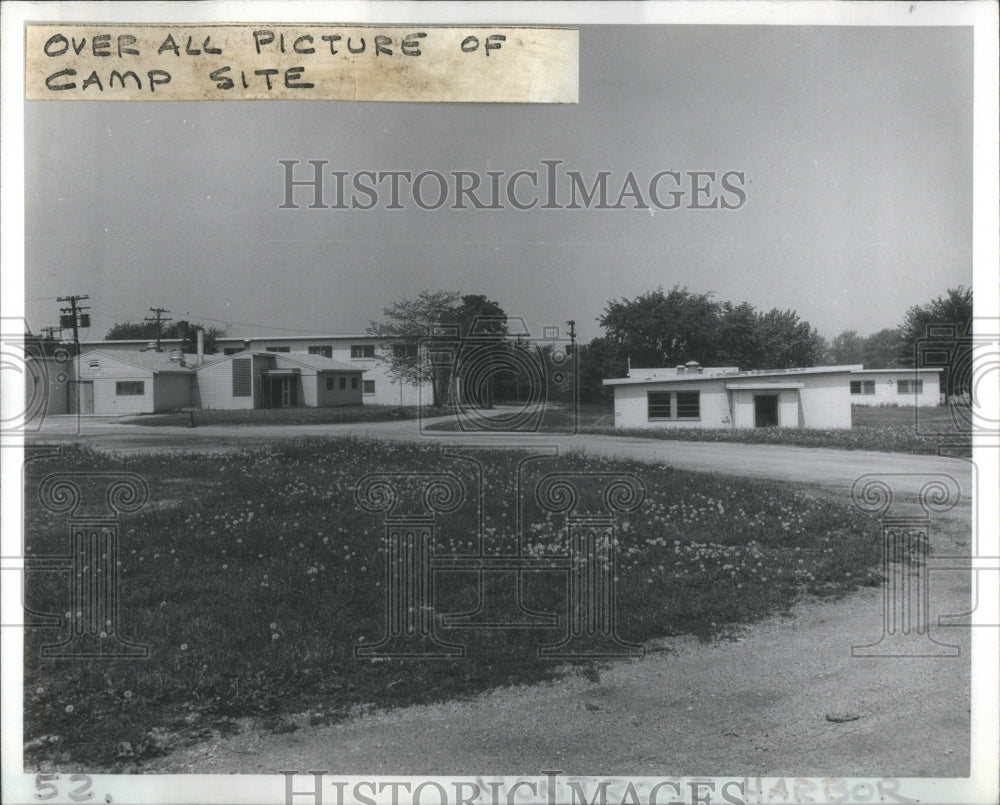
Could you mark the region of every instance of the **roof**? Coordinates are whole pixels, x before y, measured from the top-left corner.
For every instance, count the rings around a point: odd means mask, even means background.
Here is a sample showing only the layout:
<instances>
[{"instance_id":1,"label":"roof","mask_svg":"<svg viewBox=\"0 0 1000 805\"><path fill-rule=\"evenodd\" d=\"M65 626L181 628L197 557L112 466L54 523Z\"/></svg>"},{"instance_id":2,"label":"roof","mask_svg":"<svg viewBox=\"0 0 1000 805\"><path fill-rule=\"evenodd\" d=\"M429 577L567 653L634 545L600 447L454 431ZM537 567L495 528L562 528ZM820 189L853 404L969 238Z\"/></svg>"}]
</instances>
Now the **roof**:
<instances>
[{"instance_id":1,"label":"roof","mask_svg":"<svg viewBox=\"0 0 1000 805\"><path fill-rule=\"evenodd\" d=\"M367 333L344 333L342 334L289 335L253 336L222 336L216 338L216 343L224 343L228 344L248 342L253 343L280 341L320 342L326 340L363 339L381 341L392 340L382 336L377 336Z\"/></svg>"},{"instance_id":2,"label":"roof","mask_svg":"<svg viewBox=\"0 0 1000 805\"><path fill-rule=\"evenodd\" d=\"M862 370L862 365L842 365L835 366L801 367L797 368L741 371L735 367L704 367L700 373L686 371L679 373L677 369L660 368L642 369L632 369L628 378L603 379L603 385L619 385L661 383L686 383L715 380L755 379L769 377L787 378L804 375L840 373L847 374Z\"/></svg>"},{"instance_id":3,"label":"roof","mask_svg":"<svg viewBox=\"0 0 1000 805\"><path fill-rule=\"evenodd\" d=\"M103 347L117 351L119 346L126 345L139 345L143 346L156 341L155 337L150 338L134 339L121 339L85 340L80 342L81 347L85 347L92 346L96 349ZM180 345L184 342L182 338L160 338L161 345Z\"/></svg>"},{"instance_id":4,"label":"roof","mask_svg":"<svg viewBox=\"0 0 1000 805\"><path fill-rule=\"evenodd\" d=\"M866 374L870 373L875 374L917 374L927 372L935 372L939 373L944 370L940 367L934 368L910 368L888 369L868 369L856 370L852 373L859 374Z\"/></svg>"},{"instance_id":5,"label":"roof","mask_svg":"<svg viewBox=\"0 0 1000 805\"><path fill-rule=\"evenodd\" d=\"M108 351L92 350L79 356L81 361L89 356L98 355L156 373L176 373L189 374L193 372L193 366L183 366L176 362L170 360L169 353L150 351Z\"/></svg>"},{"instance_id":6,"label":"roof","mask_svg":"<svg viewBox=\"0 0 1000 805\"><path fill-rule=\"evenodd\" d=\"M240 357L259 356L271 358L277 361L286 361L297 366L308 368L320 372L332 371L343 372L362 373L366 370L359 366L333 360L321 355L316 355L305 352L278 352L250 349L224 356L213 356L214 360L207 360L202 366L212 365L224 361Z\"/></svg>"}]
</instances>

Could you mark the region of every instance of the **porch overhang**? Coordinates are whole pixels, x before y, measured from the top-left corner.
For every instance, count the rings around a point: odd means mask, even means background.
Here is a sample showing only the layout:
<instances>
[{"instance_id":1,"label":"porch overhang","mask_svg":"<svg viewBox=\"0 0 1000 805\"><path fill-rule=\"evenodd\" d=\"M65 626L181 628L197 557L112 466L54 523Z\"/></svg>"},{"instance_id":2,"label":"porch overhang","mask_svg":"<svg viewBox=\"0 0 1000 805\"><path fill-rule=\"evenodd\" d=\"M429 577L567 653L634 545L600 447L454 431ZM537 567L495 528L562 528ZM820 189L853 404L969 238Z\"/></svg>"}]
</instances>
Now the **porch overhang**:
<instances>
[{"instance_id":1,"label":"porch overhang","mask_svg":"<svg viewBox=\"0 0 1000 805\"><path fill-rule=\"evenodd\" d=\"M773 391L793 389L797 390L805 387L805 384L801 382L788 382L766 383L726 383L726 390L744 390L767 391Z\"/></svg>"}]
</instances>

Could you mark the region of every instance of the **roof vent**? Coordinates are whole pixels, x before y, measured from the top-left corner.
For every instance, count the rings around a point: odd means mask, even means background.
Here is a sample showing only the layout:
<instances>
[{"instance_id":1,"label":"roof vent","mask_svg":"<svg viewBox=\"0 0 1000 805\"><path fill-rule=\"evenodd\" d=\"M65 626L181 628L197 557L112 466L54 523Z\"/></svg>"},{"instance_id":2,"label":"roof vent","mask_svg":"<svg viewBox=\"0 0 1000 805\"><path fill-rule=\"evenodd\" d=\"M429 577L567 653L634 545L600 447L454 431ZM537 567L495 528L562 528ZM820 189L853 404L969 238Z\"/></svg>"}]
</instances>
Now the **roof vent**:
<instances>
[{"instance_id":1,"label":"roof vent","mask_svg":"<svg viewBox=\"0 0 1000 805\"><path fill-rule=\"evenodd\" d=\"M174 363L183 364L184 357L182 352L179 348L175 348L170 351L169 356L169 360Z\"/></svg>"},{"instance_id":2,"label":"roof vent","mask_svg":"<svg viewBox=\"0 0 1000 805\"><path fill-rule=\"evenodd\" d=\"M691 360L686 363L685 366L688 373L695 374L702 374L702 367L697 361Z\"/></svg>"},{"instance_id":3,"label":"roof vent","mask_svg":"<svg viewBox=\"0 0 1000 805\"><path fill-rule=\"evenodd\" d=\"M682 364L678 364L675 368L676 369L676 373L679 375L685 374L686 370L686 366Z\"/></svg>"}]
</instances>

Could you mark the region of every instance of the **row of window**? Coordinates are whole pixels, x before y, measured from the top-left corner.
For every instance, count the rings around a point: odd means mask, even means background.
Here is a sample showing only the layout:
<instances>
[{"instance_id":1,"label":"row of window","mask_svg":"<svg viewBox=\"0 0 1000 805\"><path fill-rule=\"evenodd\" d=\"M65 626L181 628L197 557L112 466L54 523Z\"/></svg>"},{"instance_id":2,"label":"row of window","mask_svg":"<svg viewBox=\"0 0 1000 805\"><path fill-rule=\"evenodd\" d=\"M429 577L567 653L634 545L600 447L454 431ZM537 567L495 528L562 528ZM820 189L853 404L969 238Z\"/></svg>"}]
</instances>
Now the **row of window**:
<instances>
[{"instance_id":1,"label":"row of window","mask_svg":"<svg viewBox=\"0 0 1000 805\"><path fill-rule=\"evenodd\" d=\"M696 420L700 418L700 391L649 391L647 395L647 412L649 420Z\"/></svg>"},{"instance_id":2,"label":"row of window","mask_svg":"<svg viewBox=\"0 0 1000 805\"><path fill-rule=\"evenodd\" d=\"M343 377L337 378L326 378L326 388L329 392L335 390L335 380L339 380L339 390L347 390L347 382L348 378ZM363 394L375 394L375 380L364 380L362 387ZM358 389L358 378L353 376L350 380L350 389Z\"/></svg>"},{"instance_id":3,"label":"row of window","mask_svg":"<svg viewBox=\"0 0 1000 805\"><path fill-rule=\"evenodd\" d=\"M375 345L350 345L351 359L375 358ZM333 359L333 347L328 345L312 345L307 347L308 354L321 355L329 359ZM276 353L289 353L291 350L289 346L270 346L265 348L266 351ZM223 348L223 354L227 356L244 351L244 347L227 347Z\"/></svg>"},{"instance_id":4,"label":"row of window","mask_svg":"<svg viewBox=\"0 0 1000 805\"><path fill-rule=\"evenodd\" d=\"M923 379L915 379L913 380L897 380L897 394L919 394L923 393ZM875 395L875 380L865 380L863 381L850 381L850 393L853 395Z\"/></svg>"}]
</instances>

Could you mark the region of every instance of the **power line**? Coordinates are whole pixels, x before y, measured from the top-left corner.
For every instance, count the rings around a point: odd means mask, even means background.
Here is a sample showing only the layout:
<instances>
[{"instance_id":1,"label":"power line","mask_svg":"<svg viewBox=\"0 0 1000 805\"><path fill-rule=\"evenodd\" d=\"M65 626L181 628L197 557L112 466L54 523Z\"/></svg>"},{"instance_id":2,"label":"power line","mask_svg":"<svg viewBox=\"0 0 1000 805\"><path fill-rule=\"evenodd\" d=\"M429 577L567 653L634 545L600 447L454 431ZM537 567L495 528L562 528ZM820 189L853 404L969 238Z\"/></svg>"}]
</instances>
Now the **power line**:
<instances>
[{"instance_id":1,"label":"power line","mask_svg":"<svg viewBox=\"0 0 1000 805\"><path fill-rule=\"evenodd\" d=\"M162 318L162 313L169 313L170 311L164 308L154 307L150 307L149 310L156 314L155 319L147 316L143 321L150 322L155 322L156 326L156 350L160 352L161 346L161 321L166 322L172 321L172 318Z\"/></svg>"},{"instance_id":2,"label":"power line","mask_svg":"<svg viewBox=\"0 0 1000 805\"><path fill-rule=\"evenodd\" d=\"M60 326L64 328L73 328L74 342L79 343L78 330L80 326L90 328L90 315L84 311L89 310L91 306L78 306L78 301L90 299L89 295L72 295L63 297L57 297L55 301L71 303L69 307L60 308Z\"/></svg>"}]
</instances>

